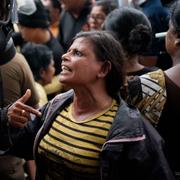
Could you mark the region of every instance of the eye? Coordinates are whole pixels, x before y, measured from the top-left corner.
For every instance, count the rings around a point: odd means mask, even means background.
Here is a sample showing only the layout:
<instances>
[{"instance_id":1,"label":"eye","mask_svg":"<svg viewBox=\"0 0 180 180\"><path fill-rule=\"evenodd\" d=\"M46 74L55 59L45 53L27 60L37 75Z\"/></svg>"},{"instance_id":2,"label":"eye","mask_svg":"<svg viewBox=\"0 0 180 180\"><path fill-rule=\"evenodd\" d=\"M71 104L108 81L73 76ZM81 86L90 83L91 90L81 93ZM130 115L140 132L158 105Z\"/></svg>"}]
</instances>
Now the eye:
<instances>
[{"instance_id":1,"label":"eye","mask_svg":"<svg viewBox=\"0 0 180 180\"><path fill-rule=\"evenodd\" d=\"M74 53L73 54L80 57L83 55L82 52L78 51L79 50L74 50Z\"/></svg>"}]
</instances>

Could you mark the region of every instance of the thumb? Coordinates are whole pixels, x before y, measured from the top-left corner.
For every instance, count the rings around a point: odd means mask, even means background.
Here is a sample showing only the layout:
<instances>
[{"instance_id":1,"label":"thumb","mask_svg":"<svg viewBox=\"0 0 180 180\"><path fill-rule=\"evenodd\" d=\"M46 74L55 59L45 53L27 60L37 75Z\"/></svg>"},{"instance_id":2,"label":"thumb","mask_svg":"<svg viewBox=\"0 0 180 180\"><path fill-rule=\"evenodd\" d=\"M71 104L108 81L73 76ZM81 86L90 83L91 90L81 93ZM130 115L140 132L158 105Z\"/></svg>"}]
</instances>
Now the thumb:
<instances>
[{"instance_id":1,"label":"thumb","mask_svg":"<svg viewBox=\"0 0 180 180\"><path fill-rule=\"evenodd\" d=\"M31 90L29 89L27 89L25 93L18 101L23 102L21 103L26 103L31 96Z\"/></svg>"}]
</instances>

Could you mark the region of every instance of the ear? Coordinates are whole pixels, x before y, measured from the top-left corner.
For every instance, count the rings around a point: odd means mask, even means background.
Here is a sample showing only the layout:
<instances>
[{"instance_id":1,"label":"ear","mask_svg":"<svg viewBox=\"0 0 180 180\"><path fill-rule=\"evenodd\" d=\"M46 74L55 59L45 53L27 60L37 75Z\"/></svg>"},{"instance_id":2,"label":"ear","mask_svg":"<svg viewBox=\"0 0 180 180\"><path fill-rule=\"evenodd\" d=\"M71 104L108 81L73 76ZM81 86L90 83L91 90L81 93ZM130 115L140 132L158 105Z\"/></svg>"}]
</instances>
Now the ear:
<instances>
[{"instance_id":1,"label":"ear","mask_svg":"<svg viewBox=\"0 0 180 180\"><path fill-rule=\"evenodd\" d=\"M43 82L45 78L46 80L46 70L43 68L41 68L39 72L40 76L42 80Z\"/></svg>"},{"instance_id":2,"label":"ear","mask_svg":"<svg viewBox=\"0 0 180 180\"><path fill-rule=\"evenodd\" d=\"M97 75L98 80L99 78L103 78L110 72L111 68L111 66L112 66L110 61L105 61L102 65L100 71Z\"/></svg>"}]
</instances>

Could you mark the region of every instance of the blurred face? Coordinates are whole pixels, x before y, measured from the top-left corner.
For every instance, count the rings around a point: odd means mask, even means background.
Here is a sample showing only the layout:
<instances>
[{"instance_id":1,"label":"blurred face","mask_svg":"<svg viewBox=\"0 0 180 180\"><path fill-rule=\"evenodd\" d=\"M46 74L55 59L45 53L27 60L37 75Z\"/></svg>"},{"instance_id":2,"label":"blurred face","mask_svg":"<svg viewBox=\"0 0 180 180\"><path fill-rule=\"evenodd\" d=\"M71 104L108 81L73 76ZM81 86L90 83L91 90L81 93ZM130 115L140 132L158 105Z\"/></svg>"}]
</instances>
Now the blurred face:
<instances>
[{"instance_id":1,"label":"blurred face","mask_svg":"<svg viewBox=\"0 0 180 180\"><path fill-rule=\"evenodd\" d=\"M51 1L48 5L46 5L44 6L48 9L51 21L51 24L53 24L57 22L58 20L58 24L60 20L60 16L61 10L58 8L53 7L53 5Z\"/></svg>"},{"instance_id":2,"label":"blurred face","mask_svg":"<svg viewBox=\"0 0 180 180\"><path fill-rule=\"evenodd\" d=\"M61 3L62 8L68 11L69 11L75 7L77 6L77 1L79 0L62 0L60 1Z\"/></svg>"},{"instance_id":3,"label":"blurred face","mask_svg":"<svg viewBox=\"0 0 180 180\"><path fill-rule=\"evenodd\" d=\"M40 72L43 85L45 85L52 82L53 77L55 73L54 62L52 58L50 65L49 63L49 65L47 69L42 69L41 72Z\"/></svg>"},{"instance_id":4,"label":"blurred face","mask_svg":"<svg viewBox=\"0 0 180 180\"><path fill-rule=\"evenodd\" d=\"M175 34L173 26L171 22L169 22L169 29L168 29L165 41L166 49L168 53L168 54L172 56L175 52L176 50L176 46L175 42L176 38L176 32Z\"/></svg>"},{"instance_id":5,"label":"blurred face","mask_svg":"<svg viewBox=\"0 0 180 180\"><path fill-rule=\"evenodd\" d=\"M31 42L33 42L34 37L33 39L34 35L35 34L36 34L35 30L36 29L27 27L20 25L18 25L18 27L23 39L26 41Z\"/></svg>"},{"instance_id":6,"label":"blurred face","mask_svg":"<svg viewBox=\"0 0 180 180\"><path fill-rule=\"evenodd\" d=\"M83 38L77 38L70 47L66 54L65 53L62 57L62 71L60 75L60 82L65 84L71 87L79 87L83 86L84 87L94 83L97 81L97 77L100 72L101 74L101 69L103 62L98 61L94 52L92 44L87 39Z\"/></svg>"},{"instance_id":7,"label":"blurred face","mask_svg":"<svg viewBox=\"0 0 180 180\"><path fill-rule=\"evenodd\" d=\"M92 9L88 19L89 26L91 30L101 30L101 27L105 19L106 15L103 11L102 7L100 6L94 6Z\"/></svg>"}]
</instances>

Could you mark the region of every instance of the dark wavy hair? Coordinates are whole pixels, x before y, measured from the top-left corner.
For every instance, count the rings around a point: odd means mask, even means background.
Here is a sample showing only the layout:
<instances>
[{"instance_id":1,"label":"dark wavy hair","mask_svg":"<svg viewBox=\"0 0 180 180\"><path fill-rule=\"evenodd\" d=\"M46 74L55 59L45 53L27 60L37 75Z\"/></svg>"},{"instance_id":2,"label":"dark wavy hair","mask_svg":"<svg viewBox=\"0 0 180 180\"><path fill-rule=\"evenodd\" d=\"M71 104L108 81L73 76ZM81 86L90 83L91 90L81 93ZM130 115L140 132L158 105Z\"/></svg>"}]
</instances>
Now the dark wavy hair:
<instances>
[{"instance_id":1,"label":"dark wavy hair","mask_svg":"<svg viewBox=\"0 0 180 180\"><path fill-rule=\"evenodd\" d=\"M45 71L47 69L50 64L52 59L53 59L53 55L51 50L45 45L42 44L28 43L22 48L22 53L26 59L31 69L34 76L34 79L37 81L41 79L40 72L40 71L42 67Z\"/></svg>"},{"instance_id":2,"label":"dark wavy hair","mask_svg":"<svg viewBox=\"0 0 180 180\"><path fill-rule=\"evenodd\" d=\"M111 63L111 69L106 78L106 88L108 93L111 97L116 98L118 94L120 89L123 85L124 84L125 74L123 66L124 64L124 56L122 48L120 44L113 36L113 35L107 32L103 31L91 31L89 32L81 32L76 35L73 40L80 38L84 38L86 39L92 44L94 52L98 60L101 61L105 62L106 61L110 61Z\"/></svg>"},{"instance_id":3,"label":"dark wavy hair","mask_svg":"<svg viewBox=\"0 0 180 180\"><path fill-rule=\"evenodd\" d=\"M122 7L124 8L116 9L109 14L106 19L103 26L104 26L103 29L107 30L112 31L121 43L123 48L124 49L127 56L131 56L143 54L149 47L151 43L152 37L152 30L150 22L144 13L139 10L133 8L127 7Z\"/></svg>"}]
</instances>

